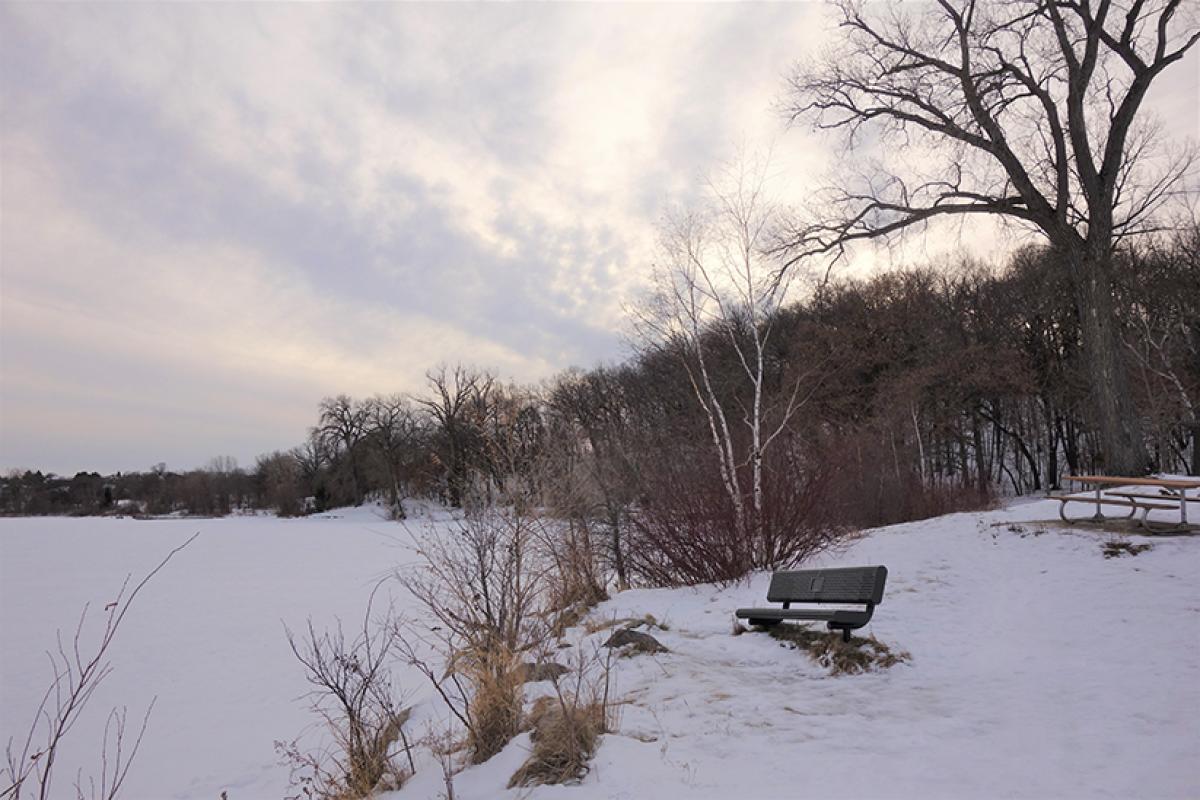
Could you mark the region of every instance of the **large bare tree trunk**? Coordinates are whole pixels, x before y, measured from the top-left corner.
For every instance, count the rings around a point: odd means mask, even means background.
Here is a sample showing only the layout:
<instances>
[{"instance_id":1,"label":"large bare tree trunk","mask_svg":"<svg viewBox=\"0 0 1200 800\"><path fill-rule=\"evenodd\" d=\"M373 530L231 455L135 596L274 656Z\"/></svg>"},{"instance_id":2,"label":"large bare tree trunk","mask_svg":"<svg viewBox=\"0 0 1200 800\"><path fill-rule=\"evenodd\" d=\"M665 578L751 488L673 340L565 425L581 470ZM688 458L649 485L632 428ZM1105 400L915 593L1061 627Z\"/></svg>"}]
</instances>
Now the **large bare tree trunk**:
<instances>
[{"instance_id":1,"label":"large bare tree trunk","mask_svg":"<svg viewBox=\"0 0 1200 800\"><path fill-rule=\"evenodd\" d=\"M1093 388L1094 418L1100 443L1103 468L1108 474L1141 475L1146 473L1150 464L1144 445L1138 413L1132 397L1127 374L1121 363L1112 292L1112 256L1107 252L1089 252L1072 249L1068 254L1071 273L1076 292L1076 301L1081 323L1084 357L1090 384Z\"/></svg>"}]
</instances>

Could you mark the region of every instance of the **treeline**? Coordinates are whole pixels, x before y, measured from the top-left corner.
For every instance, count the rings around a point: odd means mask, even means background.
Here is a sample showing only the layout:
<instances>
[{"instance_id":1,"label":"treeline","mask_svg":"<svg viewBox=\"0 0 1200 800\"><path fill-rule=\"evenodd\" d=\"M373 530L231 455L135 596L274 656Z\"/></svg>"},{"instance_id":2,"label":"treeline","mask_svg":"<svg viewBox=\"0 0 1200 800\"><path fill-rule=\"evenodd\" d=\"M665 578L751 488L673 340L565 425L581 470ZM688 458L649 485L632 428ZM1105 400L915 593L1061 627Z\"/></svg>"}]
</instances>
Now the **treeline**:
<instances>
[{"instance_id":1,"label":"treeline","mask_svg":"<svg viewBox=\"0 0 1200 800\"><path fill-rule=\"evenodd\" d=\"M168 470L163 462L146 472L128 472L105 476L95 472L78 472L72 478L39 471L14 471L0 480L0 513L11 515L68 515L133 514L164 515L174 513L208 516L222 516L238 510L265 508L257 474L240 469L233 457L213 458L205 467L181 473Z\"/></svg>"},{"instance_id":2,"label":"treeline","mask_svg":"<svg viewBox=\"0 0 1200 800\"><path fill-rule=\"evenodd\" d=\"M599 526L622 573L630 556L621 537L652 537L655 562L637 565L643 573L676 569L668 552L686 527L686 546L730 547L722 528L742 529L753 553L726 553L722 558L767 563L790 553L785 529L889 523L988 501L995 491L1019 494L1057 488L1064 473L1104 470L1080 345L1080 326L1066 270L1044 249L1020 251L1002 270L965 262L826 284L802 301L776 307L767 318L737 308L690 331L664 328L625 363L563 373L539 387L504 383L486 370L457 366L432 370L423 393L357 399L341 396L322 401L308 439L296 449L261 456L250 471L221 460L203 470L62 478L25 472L0 482L0 507L9 514L94 513L131 508L146 513L224 514L233 510L268 509L290 516L379 498L402 517L404 497L433 497L453 506L490 499L555 506ZM1195 435L1200 383L1200 232L1193 230L1163 245L1127 254L1120 262L1118 310L1124 361L1157 470L1196 471Z\"/></svg>"}]
</instances>

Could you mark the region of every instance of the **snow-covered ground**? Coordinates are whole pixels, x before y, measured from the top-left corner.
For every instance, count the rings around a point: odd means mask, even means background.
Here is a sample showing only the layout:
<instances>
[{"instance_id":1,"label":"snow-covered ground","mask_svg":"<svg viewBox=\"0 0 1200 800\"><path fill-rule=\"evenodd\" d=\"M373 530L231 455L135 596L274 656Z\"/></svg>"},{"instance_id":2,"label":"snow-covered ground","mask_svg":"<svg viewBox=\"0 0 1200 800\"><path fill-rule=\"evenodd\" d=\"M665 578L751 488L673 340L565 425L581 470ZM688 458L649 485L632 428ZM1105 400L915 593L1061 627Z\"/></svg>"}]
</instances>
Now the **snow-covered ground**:
<instances>
[{"instance_id":1,"label":"snow-covered ground","mask_svg":"<svg viewBox=\"0 0 1200 800\"><path fill-rule=\"evenodd\" d=\"M876 530L821 564L887 564L890 583L868 632L913 656L911 662L881 673L837 677L761 633L731 636L733 608L762 604L769 575L726 589L639 590L622 593L595 611L597 617L653 615L670 629L653 632L672 652L617 661L620 729L601 743L593 769L581 786L503 790L529 744L523 736L489 763L460 772L454 785L459 800L494 798L971 797L1200 797L1200 537L1131 538L1154 548L1135 557L1103 558L1103 534L1027 522L1056 519L1057 503L1042 500L984 514L963 514ZM322 519L235 518L220 520L2 519L0 527L0 738L22 732L48 676L43 650L53 645L54 627L70 628L85 601L102 607L127 573L139 576L196 529L202 535L147 586L111 652L115 671L72 736L85 751L94 742L108 707L127 703L133 716L158 696L147 737L125 788L129 800L282 798L288 770L277 763L272 742L296 737L312 721L299 698L307 689L284 639L283 626L358 620L375 582L412 558L402 529L365 508ZM396 798L438 797L442 779L429 759ZM415 676L398 671L422 718L440 713ZM69 797L75 767L94 768L76 748L58 793ZM578 630L576 647L593 643ZM396 603L409 603L395 586Z\"/></svg>"}]
</instances>

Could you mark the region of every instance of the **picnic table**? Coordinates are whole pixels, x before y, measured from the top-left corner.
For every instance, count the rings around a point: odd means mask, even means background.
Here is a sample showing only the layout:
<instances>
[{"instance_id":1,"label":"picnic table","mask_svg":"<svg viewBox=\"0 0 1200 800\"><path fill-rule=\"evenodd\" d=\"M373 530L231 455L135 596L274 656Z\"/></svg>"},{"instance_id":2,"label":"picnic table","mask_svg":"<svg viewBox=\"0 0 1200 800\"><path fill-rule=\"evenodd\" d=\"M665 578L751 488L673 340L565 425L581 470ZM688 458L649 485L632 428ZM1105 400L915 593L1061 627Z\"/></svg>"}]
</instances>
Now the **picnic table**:
<instances>
[{"instance_id":1,"label":"picnic table","mask_svg":"<svg viewBox=\"0 0 1200 800\"><path fill-rule=\"evenodd\" d=\"M1200 503L1200 496L1187 496L1188 489L1200 490L1200 479L1115 476L1085 475L1080 476L1068 475L1067 480L1095 486L1094 492L1087 494L1061 495L1056 498L1060 501L1060 517L1069 522L1080 521L1066 517L1065 510L1068 502L1086 502L1095 504L1097 512L1090 518L1095 521L1104 521L1112 518L1104 515L1101 510L1102 505L1124 506L1130 509L1127 519L1140 509L1142 513L1141 525L1149 530L1155 530L1147 519L1151 510L1178 510L1180 514L1179 530L1188 527L1187 505L1190 501ZM1153 488L1157 490L1156 495L1129 491L1114 491L1110 487L1120 488L1131 487Z\"/></svg>"}]
</instances>

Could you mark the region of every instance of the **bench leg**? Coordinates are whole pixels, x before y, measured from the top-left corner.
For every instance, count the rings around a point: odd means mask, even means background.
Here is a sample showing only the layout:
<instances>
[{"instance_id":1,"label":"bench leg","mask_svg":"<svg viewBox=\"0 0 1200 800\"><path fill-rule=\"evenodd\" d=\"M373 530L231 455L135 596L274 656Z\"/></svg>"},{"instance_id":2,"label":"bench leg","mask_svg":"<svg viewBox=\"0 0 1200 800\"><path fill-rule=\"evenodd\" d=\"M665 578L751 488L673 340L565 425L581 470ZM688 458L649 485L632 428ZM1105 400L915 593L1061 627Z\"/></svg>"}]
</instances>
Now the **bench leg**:
<instances>
[{"instance_id":1,"label":"bench leg","mask_svg":"<svg viewBox=\"0 0 1200 800\"><path fill-rule=\"evenodd\" d=\"M843 642L849 643L851 640L851 634L852 628L841 626L835 627L833 623L829 623L827 628L831 631L835 631L840 630L842 635Z\"/></svg>"},{"instance_id":2,"label":"bench leg","mask_svg":"<svg viewBox=\"0 0 1200 800\"><path fill-rule=\"evenodd\" d=\"M1086 503L1090 504L1096 501L1078 498L1064 499L1059 498L1060 506L1059 512L1062 519L1069 524L1073 524L1077 522L1084 521L1103 522L1118 519L1132 519L1137 510L1137 507L1130 507L1130 511L1125 517L1111 516L1105 516L1100 511L1100 505L1097 503L1097 512L1090 517L1071 518L1066 515L1065 511L1067 503L1072 502Z\"/></svg>"},{"instance_id":3,"label":"bench leg","mask_svg":"<svg viewBox=\"0 0 1200 800\"><path fill-rule=\"evenodd\" d=\"M1179 525L1169 524L1170 523L1160 525L1149 521L1148 516L1150 509L1143 510L1140 522L1142 528L1152 534L1181 532L1187 530L1187 526L1184 522Z\"/></svg>"}]
</instances>

